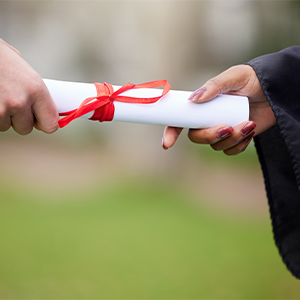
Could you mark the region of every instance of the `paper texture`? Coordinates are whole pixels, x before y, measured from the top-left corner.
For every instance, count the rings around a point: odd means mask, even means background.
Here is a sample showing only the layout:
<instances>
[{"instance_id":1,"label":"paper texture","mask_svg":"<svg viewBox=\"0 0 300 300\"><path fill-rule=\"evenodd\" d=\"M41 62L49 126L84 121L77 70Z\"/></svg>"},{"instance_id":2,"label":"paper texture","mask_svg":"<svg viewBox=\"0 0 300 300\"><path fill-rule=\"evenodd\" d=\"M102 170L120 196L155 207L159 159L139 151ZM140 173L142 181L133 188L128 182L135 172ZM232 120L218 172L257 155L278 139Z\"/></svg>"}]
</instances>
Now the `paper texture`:
<instances>
[{"instance_id":1,"label":"paper texture","mask_svg":"<svg viewBox=\"0 0 300 300\"><path fill-rule=\"evenodd\" d=\"M199 104L187 100L193 92L185 91L171 90L168 94L161 98L158 102L151 104L143 104L125 103L114 101L115 111L113 121L117 121L138 123L164 125L189 128L205 128L225 124L235 126L249 119L249 109L248 98L241 96L221 95L206 103ZM96 96L97 92L93 84L44 79L44 80L57 107L59 113L70 111L77 108L86 98ZM161 89L148 89L144 88L127 91L123 93L124 96L142 97L154 97L161 94ZM84 115L84 117L90 118L94 112ZM113 85L115 91L121 87Z\"/></svg>"}]
</instances>

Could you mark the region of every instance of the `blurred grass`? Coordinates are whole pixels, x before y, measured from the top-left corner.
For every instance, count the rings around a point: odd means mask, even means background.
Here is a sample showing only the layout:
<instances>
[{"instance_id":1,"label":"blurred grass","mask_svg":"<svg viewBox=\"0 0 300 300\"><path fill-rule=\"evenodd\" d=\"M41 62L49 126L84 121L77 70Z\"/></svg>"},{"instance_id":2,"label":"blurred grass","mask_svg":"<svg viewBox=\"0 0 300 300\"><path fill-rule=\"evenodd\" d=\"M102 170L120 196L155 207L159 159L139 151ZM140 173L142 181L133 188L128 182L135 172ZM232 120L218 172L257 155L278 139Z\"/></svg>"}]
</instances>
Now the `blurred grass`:
<instances>
[{"instance_id":1,"label":"blurred grass","mask_svg":"<svg viewBox=\"0 0 300 300\"><path fill-rule=\"evenodd\" d=\"M45 195L40 191L19 190L13 185L1 180L0 215L0 293L1 299L101 299L138 299L214 299L218 298L261 299L296 299L299 295L300 287L299 282L290 275L281 261L274 244L269 221L258 217L246 217L213 211L194 201L178 187L146 178L141 178L137 181L118 182L104 190L90 190L83 194L76 192L62 195L60 199L52 199L51 192Z\"/></svg>"}]
</instances>

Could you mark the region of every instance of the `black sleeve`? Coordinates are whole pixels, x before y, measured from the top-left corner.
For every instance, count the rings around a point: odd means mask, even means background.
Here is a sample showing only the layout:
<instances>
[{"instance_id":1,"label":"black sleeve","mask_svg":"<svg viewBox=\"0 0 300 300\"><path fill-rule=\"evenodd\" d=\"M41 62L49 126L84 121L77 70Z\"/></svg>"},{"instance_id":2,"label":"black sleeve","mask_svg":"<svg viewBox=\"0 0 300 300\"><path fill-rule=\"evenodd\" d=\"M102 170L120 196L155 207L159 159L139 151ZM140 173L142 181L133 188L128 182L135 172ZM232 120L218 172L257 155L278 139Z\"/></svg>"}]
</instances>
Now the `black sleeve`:
<instances>
[{"instance_id":1,"label":"black sleeve","mask_svg":"<svg viewBox=\"0 0 300 300\"><path fill-rule=\"evenodd\" d=\"M294 276L300 279L300 46L294 46L276 53L270 54L253 59L248 63L255 71L265 94L268 100L277 120L277 124L263 133L254 138L255 144L264 175L272 222L275 241L284 262Z\"/></svg>"}]
</instances>

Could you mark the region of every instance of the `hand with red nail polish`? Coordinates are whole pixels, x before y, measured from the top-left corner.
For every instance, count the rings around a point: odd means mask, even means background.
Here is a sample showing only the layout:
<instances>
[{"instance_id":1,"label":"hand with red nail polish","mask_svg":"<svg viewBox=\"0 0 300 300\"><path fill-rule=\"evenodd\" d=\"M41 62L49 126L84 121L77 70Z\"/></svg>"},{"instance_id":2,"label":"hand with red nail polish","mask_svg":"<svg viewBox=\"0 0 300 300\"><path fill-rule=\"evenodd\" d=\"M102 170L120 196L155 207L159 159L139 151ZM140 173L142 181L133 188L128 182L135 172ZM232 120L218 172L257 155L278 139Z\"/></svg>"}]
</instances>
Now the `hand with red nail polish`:
<instances>
[{"instance_id":1,"label":"hand with red nail polish","mask_svg":"<svg viewBox=\"0 0 300 300\"><path fill-rule=\"evenodd\" d=\"M232 67L215 77L209 80L199 89L192 94L189 99L196 103L203 103L211 100L220 94L240 95L247 96L249 100L250 112L249 121L244 122L232 129L230 126L222 125L204 129L190 129L188 135L192 142L202 144L210 144L214 150L221 150L228 155L235 155L245 150L252 139L255 135L259 134L268 129L276 123L276 119L270 106L262 90L261 86L254 70L248 65L240 65ZM167 149L174 145L182 129L171 127L167 127L164 132L163 147Z\"/></svg>"}]
</instances>

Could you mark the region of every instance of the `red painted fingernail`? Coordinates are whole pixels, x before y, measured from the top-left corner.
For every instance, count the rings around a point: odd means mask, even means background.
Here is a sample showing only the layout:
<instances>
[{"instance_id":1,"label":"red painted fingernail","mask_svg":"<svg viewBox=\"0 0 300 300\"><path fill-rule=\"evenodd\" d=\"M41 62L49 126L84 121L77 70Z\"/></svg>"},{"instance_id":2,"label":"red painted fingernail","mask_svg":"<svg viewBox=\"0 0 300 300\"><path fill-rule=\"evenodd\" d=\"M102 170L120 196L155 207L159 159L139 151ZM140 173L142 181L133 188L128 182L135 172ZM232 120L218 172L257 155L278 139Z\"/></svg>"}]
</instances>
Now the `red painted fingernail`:
<instances>
[{"instance_id":1,"label":"red painted fingernail","mask_svg":"<svg viewBox=\"0 0 300 300\"><path fill-rule=\"evenodd\" d=\"M201 88L200 88L193 92L188 99L188 100L193 101L197 101L203 94L206 90L206 89L207 88L203 87Z\"/></svg>"},{"instance_id":2,"label":"red painted fingernail","mask_svg":"<svg viewBox=\"0 0 300 300\"><path fill-rule=\"evenodd\" d=\"M231 135L233 132L234 131L232 127L230 126L226 126L217 131L217 134L219 138L223 138L222 139L227 137Z\"/></svg>"},{"instance_id":3,"label":"red painted fingernail","mask_svg":"<svg viewBox=\"0 0 300 300\"><path fill-rule=\"evenodd\" d=\"M256 124L255 123L251 121L252 122L248 122L241 130L241 132L245 135L247 135L256 128Z\"/></svg>"},{"instance_id":4,"label":"red painted fingernail","mask_svg":"<svg viewBox=\"0 0 300 300\"><path fill-rule=\"evenodd\" d=\"M249 143L253 137L255 133L256 132L252 132L244 141L245 143Z\"/></svg>"}]
</instances>

